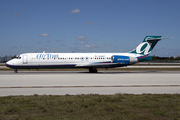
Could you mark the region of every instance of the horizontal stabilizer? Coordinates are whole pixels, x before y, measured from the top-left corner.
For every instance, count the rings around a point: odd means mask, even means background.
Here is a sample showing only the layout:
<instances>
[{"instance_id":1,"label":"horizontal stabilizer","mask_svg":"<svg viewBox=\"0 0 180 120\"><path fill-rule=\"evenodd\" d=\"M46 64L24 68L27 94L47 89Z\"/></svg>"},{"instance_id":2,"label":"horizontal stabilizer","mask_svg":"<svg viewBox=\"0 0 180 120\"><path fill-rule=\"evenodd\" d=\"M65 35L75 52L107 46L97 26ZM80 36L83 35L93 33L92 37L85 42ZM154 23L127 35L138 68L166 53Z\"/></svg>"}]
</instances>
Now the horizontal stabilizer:
<instances>
[{"instance_id":1,"label":"horizontal stabilizer","mask_svg":"<svg viewBox=\"0 0 180 120\"><path fill-rule=\"evenodd\" d=\"M175 37L170 37L168 38L160 38L148 39L145 41L150 41L153 40L151 41L155 40L168 39L173 39Z\"/></svg>"}]
</instances>

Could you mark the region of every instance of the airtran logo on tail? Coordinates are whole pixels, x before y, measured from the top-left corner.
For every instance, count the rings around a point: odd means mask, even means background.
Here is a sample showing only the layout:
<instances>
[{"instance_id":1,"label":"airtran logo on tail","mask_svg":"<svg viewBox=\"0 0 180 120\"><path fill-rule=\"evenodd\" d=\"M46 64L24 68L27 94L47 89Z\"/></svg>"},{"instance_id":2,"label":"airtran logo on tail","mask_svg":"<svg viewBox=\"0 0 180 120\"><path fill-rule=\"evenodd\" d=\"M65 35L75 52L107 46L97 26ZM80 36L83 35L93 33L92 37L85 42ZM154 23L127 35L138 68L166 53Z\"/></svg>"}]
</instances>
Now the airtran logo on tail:
<instances>
[{"instance_id":1,"label":"airtran logo on tail","mask_svg":"<svg viewBox=\"0 0 180 120\"><path fill-rule=\"evenodd\" d=\"M141 54L145 54L146 55L150 53L152 49L151 47L152 43L146 41L149 39L154 39L152 37L148 37L142 42L144 43L139 44L139 45L136 49L136 53Z\"/></svg>"},{"instance_id":2,"label":"airtran logo on tail","mask_svg":"<svg viewBox=\"0 0 180 120\"><path fill-rule=\"evenodd\" d=\"M151 46L148 42L144 42L140 44L139 45L136 49L136 53L141 54L145 54L145 55L150 53L151 51L150 50Z\"/></svg>"}]
</instances>

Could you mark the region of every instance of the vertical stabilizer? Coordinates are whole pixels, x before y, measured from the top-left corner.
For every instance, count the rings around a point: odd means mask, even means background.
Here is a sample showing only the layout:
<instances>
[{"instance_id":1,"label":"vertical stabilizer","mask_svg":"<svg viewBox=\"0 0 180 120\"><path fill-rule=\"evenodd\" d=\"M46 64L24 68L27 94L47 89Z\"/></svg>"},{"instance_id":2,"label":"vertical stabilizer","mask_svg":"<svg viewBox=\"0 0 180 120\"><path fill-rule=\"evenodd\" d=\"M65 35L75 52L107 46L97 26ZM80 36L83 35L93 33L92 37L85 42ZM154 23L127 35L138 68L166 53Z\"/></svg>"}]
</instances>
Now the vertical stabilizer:
<instances>
[{"instance_id":1,"label":"vertical stabilizer","mask_svg":"<svg viewBox=\"0 0 180 120\"><path fill-rule=\"evenodd\" d=\"M129 53L133 53L145 55L149 55L150 53L157 43L157 42L161 40L161 36L146 36L141 44L140 44L136 47L137 48L132 51Z\"/></svg>"}]
</instances>

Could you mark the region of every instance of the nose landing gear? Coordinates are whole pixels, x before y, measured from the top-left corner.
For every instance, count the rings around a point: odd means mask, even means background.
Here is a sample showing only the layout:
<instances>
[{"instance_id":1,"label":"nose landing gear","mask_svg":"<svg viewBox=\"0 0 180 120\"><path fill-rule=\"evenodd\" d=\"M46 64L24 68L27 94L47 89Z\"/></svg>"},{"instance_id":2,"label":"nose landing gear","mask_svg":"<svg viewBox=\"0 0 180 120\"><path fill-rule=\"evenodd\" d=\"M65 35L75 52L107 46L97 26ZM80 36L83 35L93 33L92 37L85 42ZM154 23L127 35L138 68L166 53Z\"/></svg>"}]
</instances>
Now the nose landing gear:
<instances>
[{"instance_id":1,"label":"nose landing gear","mask_svg":"<svg viewBox=\"0 0 180 120\"><path fill-rule=\"evenodd\" d=\"M14 69L14 73L18 73L17 69Z\"/></svg>"}]
</instances>

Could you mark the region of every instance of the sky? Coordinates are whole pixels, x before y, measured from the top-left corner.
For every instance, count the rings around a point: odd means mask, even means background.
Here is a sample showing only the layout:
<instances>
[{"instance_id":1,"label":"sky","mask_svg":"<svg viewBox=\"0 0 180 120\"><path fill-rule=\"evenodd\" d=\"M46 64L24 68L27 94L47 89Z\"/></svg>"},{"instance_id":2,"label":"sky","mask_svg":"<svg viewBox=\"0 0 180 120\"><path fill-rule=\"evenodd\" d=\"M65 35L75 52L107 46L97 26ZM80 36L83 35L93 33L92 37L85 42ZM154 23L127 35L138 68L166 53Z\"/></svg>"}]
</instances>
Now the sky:
<instances>
[{"instance_id":1,"label":"sky","mask_svg":"<svg viewBox=\"0 0 180 120\"><path fill-rule=\"evenodd\" d=\"M0 0L0 57L7 55L11 55L12 56L24 53L42 52L71 53L94 53L92 52L112 53L129 52L138 46L143 40L146 35L156 35L164 37L174 37L174 39L164 39L159 42L153 50L150 55L154 55L164 57L172 56L177 57L180 53L180 4L180 0Z\"/></svg>"}]
</instances>

